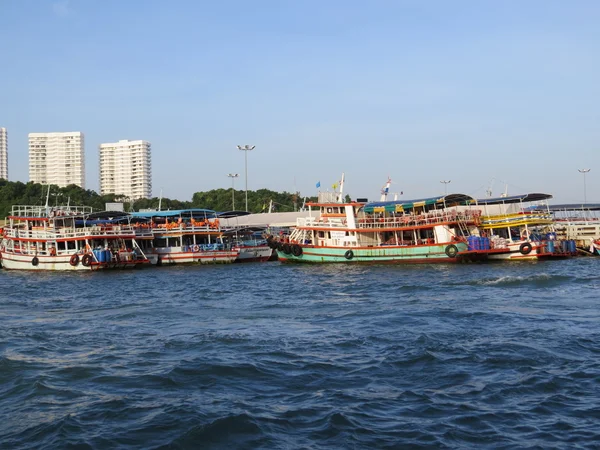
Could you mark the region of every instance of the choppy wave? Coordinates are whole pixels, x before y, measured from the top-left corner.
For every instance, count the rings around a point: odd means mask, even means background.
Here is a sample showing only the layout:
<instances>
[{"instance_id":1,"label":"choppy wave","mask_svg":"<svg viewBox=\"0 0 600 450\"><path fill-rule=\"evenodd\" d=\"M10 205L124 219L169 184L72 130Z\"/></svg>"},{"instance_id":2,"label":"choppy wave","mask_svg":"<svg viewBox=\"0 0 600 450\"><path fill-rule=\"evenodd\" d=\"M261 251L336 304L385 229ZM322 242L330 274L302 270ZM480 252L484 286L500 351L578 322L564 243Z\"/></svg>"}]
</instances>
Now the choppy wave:
<instances>
[{"instance_id":1,"label":"choppy wave","mask_svg":"<svg viewBox=\"0 0 600 450\"><path fill-rule=\"evenodd\" d=\"M576 259L561 262L451 266L301 266L270 264L170 268L90 276L0 272L4 295L0 292L0 448L110 448L143 449L225 448L312 449L349 448L594 448L600 439L600 346L599 259Z\"/></svg>"}]
</instances>

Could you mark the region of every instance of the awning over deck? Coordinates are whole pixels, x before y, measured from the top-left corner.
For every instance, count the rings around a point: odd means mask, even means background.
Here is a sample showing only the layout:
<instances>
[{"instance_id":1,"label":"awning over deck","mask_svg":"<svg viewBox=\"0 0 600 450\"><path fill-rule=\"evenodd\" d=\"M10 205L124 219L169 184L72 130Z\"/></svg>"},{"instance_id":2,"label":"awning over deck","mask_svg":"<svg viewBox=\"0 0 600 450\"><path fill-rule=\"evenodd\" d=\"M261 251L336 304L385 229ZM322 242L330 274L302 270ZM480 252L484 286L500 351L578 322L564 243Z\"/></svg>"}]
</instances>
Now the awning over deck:
<instances>
[{"instance_id":1,"label":"awning over deck","mask_svg":"<svg viewBox=\"0 0 600 450\"><path fill-rule=\"evenodd\" d=\"M436 207L447 207L461 205L467 205L475 202L475 199L468 195L464 194L449 194L449 195L413 200L374 202L366 204L363 209L367 213L390 212L401 212L419 207L435 206ZM429 210L434 208L425 208Z\"/></svg>"},{"instance_id":2,"label":"awning over deck","mask_svg":"<svg viewBox=\"0 0 600 450\"><path fill-rule=\"evenodd\" d=\"M212 210L204 209L184 209L182 210L176 210L154 211L145 211L133 212L129 214L133 217L141 217L145 218L162 217L192 217L197 218L212 217L216 217L216 212Z\"/></svg>"}]
</instances>

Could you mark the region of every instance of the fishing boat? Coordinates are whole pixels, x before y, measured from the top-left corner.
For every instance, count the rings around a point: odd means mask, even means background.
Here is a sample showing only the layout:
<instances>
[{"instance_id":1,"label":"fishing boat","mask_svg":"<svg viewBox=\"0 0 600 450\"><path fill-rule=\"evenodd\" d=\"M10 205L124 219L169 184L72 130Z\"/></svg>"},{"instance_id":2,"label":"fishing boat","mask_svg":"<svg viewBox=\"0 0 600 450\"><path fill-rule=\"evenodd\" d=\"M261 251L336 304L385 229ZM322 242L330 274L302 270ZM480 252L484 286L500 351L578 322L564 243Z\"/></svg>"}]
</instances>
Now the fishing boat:
<instances>
[{"instance_id":1,"label":"fishing boat","mask_svg":"<svg viewBox=\"0 0 600 450\"><path fill-rule=\"evenodd\" d=\"M260 228L241 228L243 229L229 230L224 233L225 240L231 242L231 247L240 251L235 261L236 263L255 262L264 262L270 260L273 250L269 245L264 235L266 229Z\"/></svg>"},{"instance_id":2,"label":"fishing boat","mask_svg":"<svg viewBox=\"0 0 600 450\"><path fill-rule=\"evenodd\" d=\"M475 201L472 197L462 194L453 194L408 201L400 200L372 202L362 201L345 201L343 195L344 175L338 192L319 192L318 201L308 203L309 216L298 220L296 226L288 237L269 237L269 244L277 250L278 259L283 262L336 263L447 263L485 259L488 253L469 250L467 242L469 230L479 225L480 214L477 210L468 208L459 209L458 206L466 206ZM319 213L318 217L311 215L314 207Z\"/></svg>"},{"instance_id":3,"label":"fishing boat","mask_svg":"<svg viewBox=\"0 0 600 450\"><path fill-rule=\"evenodd\" d=\"M239 222L239 217L248 217L251 213L244 211L226 211L217 213L223 233L224 242L231 247L239 250L239 254L235 261L236 263L245 262L264 262L270 260L274 250L269 246L265 236L267 227L265 226L254 226Z\"/></svg>"},{"instance_id":4,"label":"fishing boat","mask_svg":"<svg viewBox=\"0 0 600 450\"><path fill-rule=\"evenodd\" d=\"M478 199L473 206L481 210L481 218L480 225L471 234L470 249L478 243L481 250L495 250L488 255L489 260L532 260L554 258L564 258L574 256L577 252L574 240L560 238L557 234L554 224L554 220L547 206L547 201L553 195L541 193L530 193L520 195ZM486 248L481 249L481 237L486 244Z\"/></svg>"},{"instance_id":5,"label":"fishing boat","mask_svg":"<svg viewBox=\"0 0 600 450\"><path fill-rule=\"evenodd\" d=\"M118 212L100 212L94 213L90 207L78 206L53 207L43 206L15 205L6 221L0 245L0 253L3 268L13 270L86 271L93 271L109 269L129 269L148 264L149 260L139 246L134 228L127 223L126 214Z\"/></svg>"},{"instance_id":6,"label":"fishing boat","mask_svg":"<svg viewBox=\"0 0 600 450\"><path fill-rule=\"evenodd\" d=\"M151 238L141 241L145 252L154 264L158 265L167 264L195 263L207 264L230 263L235 261L240 251L223 242L223 235L217 215L215 211L206 209L186 209L182 210L150 211L131 212L135 230L141 237L151 232Z\"/></svg>"}]
</instances>

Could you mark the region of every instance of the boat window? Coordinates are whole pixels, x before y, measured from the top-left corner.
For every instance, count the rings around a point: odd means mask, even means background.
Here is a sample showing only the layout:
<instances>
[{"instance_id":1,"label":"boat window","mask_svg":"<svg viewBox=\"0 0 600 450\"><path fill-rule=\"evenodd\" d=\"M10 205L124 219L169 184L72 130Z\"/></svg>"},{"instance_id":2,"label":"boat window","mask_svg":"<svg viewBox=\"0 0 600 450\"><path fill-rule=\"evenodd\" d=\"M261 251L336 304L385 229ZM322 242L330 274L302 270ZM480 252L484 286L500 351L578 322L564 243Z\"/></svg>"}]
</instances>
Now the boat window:
<instances>
[{"instance_id":1,"label":"boat window","mask_svg":"<svg viewBox=\"0 0 600 450\"><path fill-rule=\"evenodd\" d=\"M330 207L328 208L327 209L327 213L332 213L332 208Z\"/></svg>"},{"instance_id":2,"label":"boat window","mask_svg":"<svg viewBox=\"0 0 600 450\"><path fill-rule=\"evenodd\" d=\"M338 207L334 207L333 212L335 213L339 213L339 209Z\"/></svg>"},{"instance_id":3,"label":"boat window","mask_svg":"<svg viewBox=\"0 0 600 450\"><path fill-rule=\"evenodd\" d=\"M318 231L318 237L320 238L324 238L324 231Z\"/></svg>"}]
</instances>

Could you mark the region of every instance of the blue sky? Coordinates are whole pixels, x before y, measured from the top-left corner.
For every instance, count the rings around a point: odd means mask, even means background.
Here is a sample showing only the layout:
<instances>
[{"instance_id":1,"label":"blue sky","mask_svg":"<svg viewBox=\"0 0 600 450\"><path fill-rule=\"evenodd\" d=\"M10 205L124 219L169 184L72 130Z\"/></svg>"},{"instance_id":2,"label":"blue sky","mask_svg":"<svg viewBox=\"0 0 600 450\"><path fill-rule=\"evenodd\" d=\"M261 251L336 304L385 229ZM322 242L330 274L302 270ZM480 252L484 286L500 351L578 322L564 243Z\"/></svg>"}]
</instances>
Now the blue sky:
<instances>
[{"instance_id":1,"label":"blue sky","mask_svg":"<svg viewBox=\"0 0 600 450\"><path fill-rule=\"evenodd\" d=\"M1 85L0 122L9 132L9 179L28 182L27 136L28 132L77 131L85 132L87 188L98 190L98 144L123 139L146 139L153 144L153 194L188 201L194 192L232 186L228 173L237 172L236 189L244 189L244 154L235 147L239 144L257 145L248 155L248 190L269 189L315 195L317 180L324 190L346 173L346 193L375 200L389 175L394 182L390 192L403 192L406 199L443 194L442 180L451 180L447 190L483 197L489 187L497 196L508 186L508 193L549 192L558 203L583 201L584 179L577 169L592 168L585 181L588 201L600 201L600 1L425 1L421 0L369 1L270 1L0 0Z\"/></svg>"}]
</instances>

